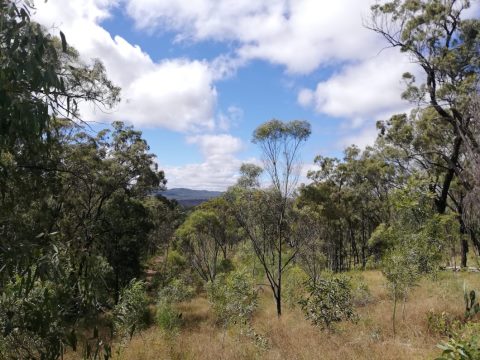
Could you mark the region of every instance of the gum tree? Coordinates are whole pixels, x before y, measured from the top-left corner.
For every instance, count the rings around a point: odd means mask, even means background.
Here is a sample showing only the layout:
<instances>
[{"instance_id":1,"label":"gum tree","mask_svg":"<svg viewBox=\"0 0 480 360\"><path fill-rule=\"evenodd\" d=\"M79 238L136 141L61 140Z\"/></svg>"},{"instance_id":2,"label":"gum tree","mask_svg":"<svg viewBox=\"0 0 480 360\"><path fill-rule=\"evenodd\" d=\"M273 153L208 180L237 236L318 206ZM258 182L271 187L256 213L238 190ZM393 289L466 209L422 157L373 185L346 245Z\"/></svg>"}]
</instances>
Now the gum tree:
<instances>
[{"instance_id":1,"label":"gum tree","mask_svg":"<svg viewBox=\"0 0 480 360\"><path fill-rule=\"evenodd\" d=\"M239 223L252 243L255 253L264 269L275 299L278 317L282 311L281 303L282 291L282 273L288 265L296 256L298 249L296 238L292 236L290 217L292 205L292 196L295 190L300 172L299 150L311 133L310 124L305 121L298 121L284 122L274 119L259 126L254 132L252 142L258 145L262 151L264 169L270 178L271 184L269 188L258 188L260 171L255 166L243 166L241 170L243 174L237 187L230 190L230 196L234 198L234 211Z\"/></svg>"}]
</instances>

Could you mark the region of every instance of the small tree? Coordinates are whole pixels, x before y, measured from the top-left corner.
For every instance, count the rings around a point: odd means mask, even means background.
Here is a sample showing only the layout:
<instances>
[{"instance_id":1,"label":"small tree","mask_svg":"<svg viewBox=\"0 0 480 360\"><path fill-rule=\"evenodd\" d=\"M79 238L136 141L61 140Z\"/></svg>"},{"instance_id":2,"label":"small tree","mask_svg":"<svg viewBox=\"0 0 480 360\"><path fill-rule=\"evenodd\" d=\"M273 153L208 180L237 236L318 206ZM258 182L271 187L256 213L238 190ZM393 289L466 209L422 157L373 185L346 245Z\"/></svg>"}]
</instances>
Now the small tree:
<instances>
[{"instance_id":1,"label":"small tree","mask_svg":"<svg viewBox=\"0 0 480 360\"><path fill-rule=\"evenodd\" d=\"M119 301L115 306L113 310L113 320L115 332L123 339L131 339L135 331L143 329L148 323L148 301L146 293L145 284L141 281L133 280L122 290Z\"/></svg>"},{"instance_id":2,"label":"small tree","mask_svg":"<svg viewBox=\"0 0 480 360\"><path fill-rule=\"evenodd\" d=\"M405 305L409 289L416 285L420 275L418 271L417 263L415 265L415 255L411 249L402 248L395 251L391 251L384 259L383 264L382 271L388 282L388 287L393 297L393 306L392 323L394 337L396 334L396 312L398 299L403 299Z\"/></svg>"},{"instance_id":3,"label":"small tree","mask_svg":"<svg viewBox=\"0 0 480 360\"><path fill-rule=\"evenodd\" d=\"M254 132L252 142L259 145L262 151L264 168L271 180L271 187L267 189L255 189L259 184L258 178L260 174L258 167L243 165L242 170L242 176L236 189L232 189L229 196L232 201L236 218L248 237L252 242L254 250L265 271L276 302L278 317L281 313L282 274L286 267L295 257L298 248L291 233L289 217L292 205L292 196L297 184L300 172L299 151L300 147L308 138L311 132L310 125L307 121L299 121L283 122L274 119L259 126Z\"/></svg>"},{"instance_id":4,"label":"small tree","mask_svg":"<svg viewBox=\"0 0 480 360\"><path fill-rule=\"evenodd\" d=\"M352 293L352 289L348 278L341 276L336 277L326 278L319 279L315 286L311 280L307 287L310 294L308 298L301 300L300 303L307 319L311 320L314 325L322 328L331 329L333 323L345 320L356 321L356 315L353 308Z\"/></svg>"},{"instance_id":5,"label":"small tree","mask_svg":"<svg viewBox=\"0 0 480 360\"><path fill-rule=\"evenodd\" d=\"M417 176L410 176L405 187L397 190L391 196L392 204L396 211L389 224L381 224L372 235L369 243L383 243L386 250L383 261L382 271L386 278L393 297L394 304L393 309L392 322L394 337L396 333L396 312L398 299L403 299L403 316L405 312L405 306L409 290L415 285L423 274L431 274L436 272L440 262L443 258L443 251L448 238L454 233L458 232L458 228L453 227L445 228L444 223L451 224L452 215L437 215L432 207L432 199L434 195L428 190L428 179L424 179Z\"/></svg>"},{"instance_id":6,"label":"small tree","mask_svg":"<svg viewBox=\"0 0 480 360\"><path fill-rule=\"evenodd\" d=\"M207 294L218 322L222 327L224 332L223 339L229 326L234 324L239 327L244 334L257 336L253 330L250 323L251 318L258 304L257 299L257 292L254 286L253 278L250 273L243 269L224 274L220 274L214 281L207 283Z\"/></svg>"}]
</instances>

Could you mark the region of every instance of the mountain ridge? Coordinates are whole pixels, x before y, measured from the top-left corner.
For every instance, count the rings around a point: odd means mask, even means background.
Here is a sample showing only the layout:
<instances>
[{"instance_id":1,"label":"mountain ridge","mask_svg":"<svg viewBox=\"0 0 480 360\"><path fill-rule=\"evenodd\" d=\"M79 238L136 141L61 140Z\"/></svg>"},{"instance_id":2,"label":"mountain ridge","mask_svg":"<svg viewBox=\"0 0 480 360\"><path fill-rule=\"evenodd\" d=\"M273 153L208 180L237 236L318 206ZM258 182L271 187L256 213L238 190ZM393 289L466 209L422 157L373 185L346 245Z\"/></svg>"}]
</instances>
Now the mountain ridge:
<instances>
[{"instance_id":1,"label":"mountain ridge","mask_svg":"<svg viewBox=\"0 0 480 360\"><path fill-rule=\"evenodd\" d=\"M221 196L224 193L220 191L204 190L198 190L186 188L172 188L165 190L161 191L157 191L156 194L163 196L170 200L175 200L181 205L185 207L191 207L196 206L200 204L213 198Z\"/></svg>"}]
</instances>

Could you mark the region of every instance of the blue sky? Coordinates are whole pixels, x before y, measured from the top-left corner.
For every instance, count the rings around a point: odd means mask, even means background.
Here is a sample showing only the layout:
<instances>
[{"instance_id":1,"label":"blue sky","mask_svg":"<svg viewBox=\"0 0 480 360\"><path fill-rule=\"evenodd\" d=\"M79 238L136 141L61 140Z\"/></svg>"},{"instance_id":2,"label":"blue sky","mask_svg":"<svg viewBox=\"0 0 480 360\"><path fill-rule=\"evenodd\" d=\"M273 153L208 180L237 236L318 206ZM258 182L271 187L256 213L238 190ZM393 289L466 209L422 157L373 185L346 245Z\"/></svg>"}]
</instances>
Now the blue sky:
<instances>
[{"instance_id":1,"label":"blue sky","mask_svg":"<svg viewBox=\"0 0 480 360\"><path fill-rule=\"evenodd\" d=\"M112 112L105 113L89 106L82 107L82 115L86 120L107 124L114 120L123 120L142 130L161 167L165 170L169 187L223 190L235 182L240 164L247 161L260 162L260 154L250 140L253 130L261 123L273 118L284 120L303 119L312 123L312 135L302 150L305 173L316 155L340 156L344 147L353 143L362 147L373 142L375 137L375 121L408 109L410 105L401 101L401 74L406 71L417 72L415 66L395 50L380 51L384 45L383 41L362 25L368 19L370 0L341 0L331 1L309 0L138 0L50 0L46 2L38 1L35 19L55 33L59 28L66 34L68 42L78 49L85 63L98 56L104 63L109 77L122 88L122 102Z\"/></svg>"}]
</instances>

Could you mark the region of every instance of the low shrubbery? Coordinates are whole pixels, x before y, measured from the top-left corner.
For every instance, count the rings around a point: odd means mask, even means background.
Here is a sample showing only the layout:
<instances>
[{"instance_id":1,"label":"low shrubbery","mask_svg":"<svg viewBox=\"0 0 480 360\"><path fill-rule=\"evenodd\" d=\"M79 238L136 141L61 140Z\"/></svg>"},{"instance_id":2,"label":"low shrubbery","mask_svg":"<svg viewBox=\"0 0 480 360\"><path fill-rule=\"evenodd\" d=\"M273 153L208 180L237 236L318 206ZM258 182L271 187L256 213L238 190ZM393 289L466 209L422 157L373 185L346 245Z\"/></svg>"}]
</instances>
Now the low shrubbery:
<instances>
[{"instance_id":1,"label":"low shrubbery","mask_svg":"<svg viewBox=\"0 0 480 360\"><path fill-rule=\"evenodd\" d=\"M442 355L435 360L475 360L480 359L480 329L479 324L468 324L463 331L462 334L454 334L447 342L443 342L437 346L442 350Z\"/></svg>"},{"instance_id":2,"label":"low shrubbery","mask_svg":"<svg viewBox=\"0 0 480 360\"><path fill-rule=\"evenodd\" d=\"M177 303L191 299L194 294L194 289L190 286L182 279L174 279L167 285L160 290L158 294L158 299L156 307L156 322L159 327L168 332L176 332L180 326L182 314L177 311L174 306Z\"/></svg>"},{"instance_id":3,"label":"low shrubbery","mask_svg":"<svg viewBox=\"0 0 480 360\"><path fill-rule=\"evenodd\" d=\"M308 297L300 301L301 306L306 318L310 320L315 325L325 329L331 329L333 324L340 321L345 320L355 321L357 317L353 308L352 287L348 278L344 276L330 276L319 279L315 284L311 282L306 286L309 293Z\"/></svg>"},{"instance_id":4,"label":"low shrubbery","mask_svg":"<svg viewBox=\"0 0 480 360\"><path fill-rule=\"evenodd\" d=\"M115 306L112 313L114 329L116 335L123 339L128 339L132 337L135 331L144 329L150 323L150 315L148 307L148 299L145 290L145 285L143 281L138 281L134 279L122 291L119 301Z\"/></svg>"},{"instance_id":5,"label":"low shrubbery","mask_svg":"<svg viewBox=\"0 0 480 360\"><path fill-rule=\"evenodd\" d=\"M257 292L255 288L252 276L245 270L238 270L225 274L220 274L213 282L209 282L206 286L208 297L218 322L227 328L232 323L241 324L247 324L251 318L257 306Z\"/></svg>"}]
</instances>

